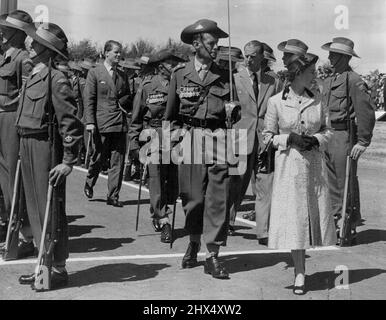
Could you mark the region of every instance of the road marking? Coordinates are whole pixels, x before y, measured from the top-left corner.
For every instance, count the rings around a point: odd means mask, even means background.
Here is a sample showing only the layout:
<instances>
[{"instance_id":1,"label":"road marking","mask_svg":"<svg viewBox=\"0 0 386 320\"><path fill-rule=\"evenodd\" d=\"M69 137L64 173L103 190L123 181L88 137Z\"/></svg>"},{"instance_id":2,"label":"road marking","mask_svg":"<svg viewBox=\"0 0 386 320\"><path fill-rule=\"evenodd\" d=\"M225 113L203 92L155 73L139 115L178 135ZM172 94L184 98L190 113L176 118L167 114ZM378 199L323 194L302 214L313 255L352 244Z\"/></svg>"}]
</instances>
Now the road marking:
<instances>
[{"instance_id":1,"label":"road marking","mask_svg":"<svg viewBox=\"0 0 386 320\"><path fill-rule=\"evenodd\" d=\"M138 255L116 256L89 257L69 258L66 263L77 262L84 262L105 261L128 260L152 260L157 259L178 258L182 258L184 255L184 253L177 253L175 254L168 254L146 255ZM263 250L236 251L228 251L220 252L220 257L235 255L267 254L290 253L290 250L276 250L267 249ZM24 260L6 261L0 260L0 266L17 265L32 264L36 264L37 260L35 259L26 259ZM330 246L328 247L322 247L309 249L307 250L312 252L317 251L339 251L340 249L334 246ZM198 256L203 257L207 254L204 253L199 253Z\"/></svg>"}]
</instances>

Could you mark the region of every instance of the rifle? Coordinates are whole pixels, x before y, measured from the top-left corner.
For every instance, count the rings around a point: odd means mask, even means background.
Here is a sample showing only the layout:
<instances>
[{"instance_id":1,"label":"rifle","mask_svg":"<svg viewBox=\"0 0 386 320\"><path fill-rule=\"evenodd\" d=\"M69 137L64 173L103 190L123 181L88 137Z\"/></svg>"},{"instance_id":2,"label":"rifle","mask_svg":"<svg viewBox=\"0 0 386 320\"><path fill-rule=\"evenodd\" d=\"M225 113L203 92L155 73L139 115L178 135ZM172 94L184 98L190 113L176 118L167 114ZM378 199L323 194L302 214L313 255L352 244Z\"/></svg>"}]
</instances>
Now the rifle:
<instances>
[{"instance_id":1,"label":"rifle","mask_svg":"<svg viewBox=\"0 0 386 320\"><path fill-rule=\"evenodd\" d=\"M176 208L177 199L176 199L173 206L173 210L172 227L172 233L171 231L172 236L170 244L170 249L172 249L174 240L174 234L175 224Z\"/></svg>"},{"instance_id":2,"label":"rifle","mask_svg":"<svg viewBox=\"0 0 386 320\"><path fill-rule=\"evenodd\" d=\"M11 209L7 231L6 240L3 253L3 260L5 261L14 260L18 258L18 254L19 232L21 224L21 217L22 213L25 209L25 203L24 192L21 179L21 163L19 158L17 164L15 178Z\"/></svg>"},{"instance_id":3,"label":"rifle","mask_svg":"<svg viewBox=\"0 0 386 320\"><path fill-rule=\"evenodd\" d=\"M48 186L46 207L42 233L40 241L40 245L39 254L35 271L35 276L34 289L38 292L49 290L51 289L51 274L54 249L58 241L59 223L58 224L60 211L63 207L64 202L65 182L63 182L60 186L54 187L50 184ZM51 156L50 163L51 170L63 159L63 152L61 140L58 129L58 125L52 102L51 73L52 63L50 58L49 64L48 79L48 99L46 107L46 115L48 118L48 130ZM48 224L50 224L50 231L48 231Z\"/></svg>"},{"instance_id":4,"label":"rifle","mask_svg":"<svg viewBox=\"0 0 386 320\"><path fill-rule=\"evenodd\" d=\"M147 172L147 167L148 165L147 160L143 166L143 171L142 175L140 179L139 185L138 200L137 207L136 224L136 231L138 231L139 215L140 205L141 193L142 185L145 181Z\"/></svg>"},{"instance_id":5,"label":"rifle","mask_svg":"<svg viewBox=\"0 0 386 320\"><path fill-rule=\"evenodd\" d=\"M346 166L345 181L343 202L342 211L342 219L339 237L340 237L340 246L349 246L353 244L353 238L351 230L355 218L359 213L359 199L355 198L360 196L357 191L359 191L356 171L358 162L350 157L351 151L357 140L357 127L353 118L351 120L349 106L349 83L348 74L347 72L346 84L347 112L346 116L349 138L349 146L346 158Z\"/></svg>"},{"instance_id":6,"label":"rifle","mask_svg":"<svg viewBox=\"0 0 386 320\"><path fill-rule=\"evenodd\" d=\"M88 142L87 144L86 153L85 164L85 168L88 169L90 161L90 153L92 142L92 138L93 132L89 132Z\"/></svg>"}]
</instances>

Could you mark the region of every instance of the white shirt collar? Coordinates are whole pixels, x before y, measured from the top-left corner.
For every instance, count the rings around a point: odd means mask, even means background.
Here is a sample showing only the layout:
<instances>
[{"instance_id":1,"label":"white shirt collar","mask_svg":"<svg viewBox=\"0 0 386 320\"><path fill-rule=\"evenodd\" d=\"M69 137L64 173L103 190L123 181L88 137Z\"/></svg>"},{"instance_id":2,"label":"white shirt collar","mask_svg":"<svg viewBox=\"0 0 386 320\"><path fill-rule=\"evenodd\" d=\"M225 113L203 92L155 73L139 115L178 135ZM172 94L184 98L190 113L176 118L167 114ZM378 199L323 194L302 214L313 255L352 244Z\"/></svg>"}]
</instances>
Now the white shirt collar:
<instances>
[{"instance_id":1,"label":"white shirt collar","mask_svg":"<svg viewBox=\"0 0 386 320\"><path fill-rule=\"evenodd\" d=\"M33 69L31 73L31 77L32 76L38 73L44 69L44 67L45 67L47 66L43 63L41 62L37 64Z\"/></svg>"},{"instance_id":2,"label":"white shirt collar","mask_svg":"<svg viewBox=\"0 0 386 320\"><path fill-rule=\"evenodd\" d=\"M195 70L198 72L203 69L205 69L207 71L209 71L210 68L212 64L212 63L211 61L208 65L204 65L198 61L197 57L195 56L194 60ZM206 69L205 67L203 68L203 66L206 66Z\"/></svg>"},{"instance_id":3,"label":"white shirt collar","mask_svg":"<svg viewBox=\"0 0 386 320\"><path fill-rule=\"evenodd\" d=\"M10 47L5 53L5 60L8 56L9 58L15 50L15 49L14 47Z\"/></svg>"},{"instance_id":4,"label":"white shirt collar","mask_svg":"<svg viewBox=\"0 0 386 320\"><path fill-rule=\"evenodd\" d=\"M110 72L115 69L113 67L113 66L108 63L107 62L105 59L104 64L104 65L109 73Z\"/></svg>"}]
</instances>

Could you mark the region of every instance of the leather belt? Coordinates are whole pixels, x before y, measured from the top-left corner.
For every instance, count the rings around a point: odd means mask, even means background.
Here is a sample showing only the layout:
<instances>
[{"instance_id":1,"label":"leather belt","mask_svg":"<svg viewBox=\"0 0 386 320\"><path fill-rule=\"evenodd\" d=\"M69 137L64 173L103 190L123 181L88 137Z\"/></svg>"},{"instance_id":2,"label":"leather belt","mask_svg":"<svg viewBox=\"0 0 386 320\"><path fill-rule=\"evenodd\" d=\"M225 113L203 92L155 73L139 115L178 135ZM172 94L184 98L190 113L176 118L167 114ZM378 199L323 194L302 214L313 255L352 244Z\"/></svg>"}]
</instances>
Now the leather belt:
<instances>
[{"instance_id":1,"label":"leather belt","mask_svg":"<svg viewBox=\"0 0 386 320\"><path fill-rule=\"evenodd\" d=\"M148 122L147 122L150 127L153 127L157 128L162 127L162 124L163 120L161 119L149 119Z\"/></svg>"},{"instance_id":2,"label":"leather belt","mask_svg":"<svg viewBox=\"0 0 386 320\"><path fill-rule=\"evenodd\" d=\"M348 129L348 127L347 122L331 122L331 127L337 131L347 131Z\"/></svg>"},{"instance_id":3,"label":"leather belt","mask_svg":"<svg viewBox=\"0 0 386 320\"><path fill-rule=\"evenodd\" d=\"M43 137L47 136L48 138L48 130L46 129L38 129L20 128L20 126L17 130L19 135L23 137L34 136L41 136Z\"/></svg>"},{"instance_id":4,"label":"leather belt","mask_svg":"<svg viewBox=\"0 0 386 320\"><path fill-rule=\"evenodd\" d=\"M220 128L226 129L226 125L225 121L217 119L201 119L185 115L180 115L180 120L185 124L189 126L196 127L205 128L213 130Z\"/></svg>"}]
</instances>

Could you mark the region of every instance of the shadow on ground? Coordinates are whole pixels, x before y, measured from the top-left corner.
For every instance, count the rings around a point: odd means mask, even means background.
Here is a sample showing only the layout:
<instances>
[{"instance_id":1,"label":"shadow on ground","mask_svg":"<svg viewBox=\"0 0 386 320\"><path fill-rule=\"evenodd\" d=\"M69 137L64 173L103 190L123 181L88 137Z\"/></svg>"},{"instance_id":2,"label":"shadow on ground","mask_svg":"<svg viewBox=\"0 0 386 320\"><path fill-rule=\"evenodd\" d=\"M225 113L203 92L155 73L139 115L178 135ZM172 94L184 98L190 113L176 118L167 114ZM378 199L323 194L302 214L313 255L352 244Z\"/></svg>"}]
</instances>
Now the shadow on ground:
<instances>
[{"instance_id":1,"label":"shadow on ground","mask_svg":"<svg viewBox=\"0 0 386 320\"><path fill-rule=\"evenodd\" d=\"M223 263L229 273L231 274L250 271L263 268L270 267L283 262L287 264L286 268L287 267L292 267L293 265L291 255L288 253L269 253L265 254L259 254L237 255L232 255L219 258Z\"/></svg>"},{"instance_id":2,"label":"shadow on ground","mask_svg":"<svg viewBox=\"0 0 386 320\"><path fill-rule=\"evenodd\" d=\"M333 289L338 285L342 285L342 272L338 273L331 271L325 271L321 272L317 272L313 274L306 277L306 287L307 291L314 291L329 290ZM365 269L349 270L348 281L349 284L354 284L377 276L386 273L386 270L375 268L370 269ZM293 285L286 287L286 289L292 289Z\"/></svg>"},{"instance_id":3,"label":"shadow on ground","mask_svg":"<svg viewBox=\"0 0 386 320\"><path fill-rule=\"evenodd\" d=\"M368 244L382 241L386 241L386 230L385 230L370 229L359 232L358 231L357 240L358 245L361 244Z\"/></svg>"},{"instance_id":4,"label":"shadow on ground","mask_svg":"<svg viewBox=\"0 0 386 320\"><path fill-rule=\"evenodd\" d=\"M69 233L69 237L79 237L85 234L92 233L90 232L94 229L106 228L105 227L98 225L69 225L68 227Z\"/></svg>"},{"instance_id":5,"label":"shadow on ground","mask_svg":"<svg viewBox=\"0 0 386 320\"><path fill-rule=\"evenodd\" d=\"M129 244L135 241L134 239L130 238L82 238L78 239L69 239L69 247L70 253L81 253L98 252L114 250L120 247L124 244Z\"/></svg>"},{"instance_id":6,"label":"shadow on ground","mask_svg":"<svg viewBox=\"0 0 386 320\"><path fill-rule=\"evenodd\" d=\"M73 287L78 287L101 283L116 283L132 281L140 281L154 278L158 275L160 270L161 270L171 266L167 264L141 264L141 265L130 263L119 263L115 264L107 264L94 267L74 273L69 275L69 284L66 288Z\"/></svg>"},{"instance_id":7,"label":"shadow on ground","mask_svg":"<svg viewBox=\"0 0 386 320\"><path fill-rule=\"evenodd\" d=\"M69 224L85 217L85 215L67 215L67 220L68 224Z\"/></svg>"}]
</instances>

